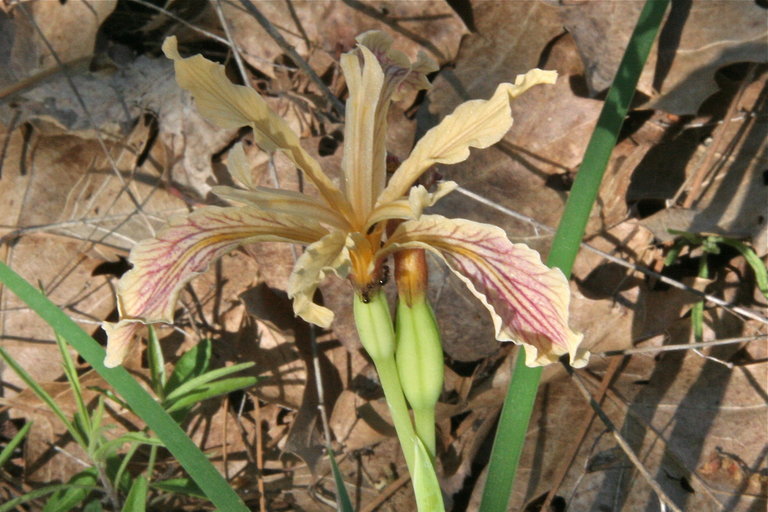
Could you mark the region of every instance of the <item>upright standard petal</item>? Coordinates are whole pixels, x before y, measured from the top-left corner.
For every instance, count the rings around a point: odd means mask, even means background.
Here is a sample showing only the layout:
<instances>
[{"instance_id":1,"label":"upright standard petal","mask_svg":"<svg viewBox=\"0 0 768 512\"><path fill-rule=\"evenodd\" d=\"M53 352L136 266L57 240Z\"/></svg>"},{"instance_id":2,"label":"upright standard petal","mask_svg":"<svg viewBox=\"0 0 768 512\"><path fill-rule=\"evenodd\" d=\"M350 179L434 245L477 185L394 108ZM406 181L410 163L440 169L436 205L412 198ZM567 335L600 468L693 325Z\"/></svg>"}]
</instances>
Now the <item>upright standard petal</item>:
<instances>
[{"instance_id":1,"label":"upright standard petal","mask_svg":"<svg viewBox=\"0 0 768 512\"><path fill-rule=\"evenodd\" d=\"M299 168L303 171L329 204L341 210L348 209L346 201L340 191L323 172L319 164L300 145L299 138L282 118L273 112L262 97L252 88L233 84L226 76L224 67L199 55L184 58L178 53L176 37L169 37L164 41L163 50L166 56L174 61L177 83L183 88L191 93L201 114L214 123L225 128L252 127L256 143L264 150L270 152L280 150Z\"/></svg>"},{"instance_id":2,"label":"upright standard petal","mask_svg":"<svg viewBox=\"0 0 768 512\"><path fill-rule=\"evenodd\" d=\"M289 279L287 293L293 300L294 313L306 321L324 328L329 328L335 315L331 310L313 302L313 296L322 279L330 272L335 273L341 277L345 277L348 271L349 256L345 247L346 241L346 232L334 231L307 247L304 252L297 260L294 270Z\"/></svg>"},{"instance_id":3,"label":"upright standard petal","mask_svg":"<svg viewBox=\"0 0 768 512\"><path fill-rule=\"evenodd\" d=\"M366 47L360 47L363 57L363 64L355 53L347 53L341 57L341 65L349 92L349 97L346 103L346 114L344 138L344 150L342 165L345 181L345 193L358 219L366 219L381 188L374 190L374 168L380 168L379 174L384 175L386 154L383 148L376 145L377 104L382 91L384 76L382 69L373 54Z\"/></svg>"},{"instance_id":4,"label":"upright standard petal","mask_svg":"<svg viewBox=\"0 0 768 512\"><path fill-rule=\"evenodd\" d=\"M306 244L319 239L328 232L318 224L308 220L264 212L255 208L245 207L230 208L206 207L185 216L175 217L155 238L140 242L132 251L129 259L134 267L122 277L117 287L118 308L121 320L115 324L106 324L105 329L109 335L106 365L111 366L119 365L128 347L137 323L171 323L177 298L183 286L193 278L206 270L211 262L240 245L258 241L282 241Z\"/></svg>"},{"instance_id":5,"label":"upright standard petal","mask_svg":"<svg viewBox=\"0 0 768 512\"><path fill-rule=\"evenodd\" d=\"M405 54L397 50L391 49L392 38L388 33L372 30L357 37L364 66L369 66L370 57L374 56L383 74L383 81L377 96L368 96L362 99L370 103L375 101L374 129L372 139L372 149L374 157L370 171L372 206L384 188L386 180L386 159L380 156L386 154L387 124L388 111L392 102L401 100L408 91L415 91L429 88L430 84L425 73L437 70L437 64L421 52L416 63L412 64Z\"/></svg>"},{"instance_id":6,"label":"upright standard petal","mask_svg":"<svg viewBox=\"0 0 768 512\"><path fill-rule=\"evenodd\" d=\"M401 248L424 248L438 254L481 301L491 313L497 337L500 341L512 341L525 347L527 366L539 366L555 362L560 355L568 353L573 367L585 366L589 353L579 346L583 335L572 332L568 325L569 288L567 280L558 269L550 269L541 262L539 254L526 246L510 242L503 230L495 226L460 219L456 220L434 215L424 215L419 220L403 222L389 239L382 253L392 252Z\"/></svg>"},{"instance_id":7,"label":"upright standard petal","mask_svg":"<svg viewBox=\"0 0 768 512\"><path fill-rule=\"evenodd\" d=\"M380 197L378 204L389 202L405 194L410 186L431 166L437 163L453 164L466 160L469 155L469 147L486 148L498 142L506 133L513 124L509 102L533 86L539 84L550 84L556 81L557 72L534 69L523 75L518 75L514 84L504 83L498 86L493 96L488 100L472 100L459 105L453 113L443 119L438 125L431 129L419 140L411 154L400 166L390 180L386 188Z\"/></svg>"}]
</instances>

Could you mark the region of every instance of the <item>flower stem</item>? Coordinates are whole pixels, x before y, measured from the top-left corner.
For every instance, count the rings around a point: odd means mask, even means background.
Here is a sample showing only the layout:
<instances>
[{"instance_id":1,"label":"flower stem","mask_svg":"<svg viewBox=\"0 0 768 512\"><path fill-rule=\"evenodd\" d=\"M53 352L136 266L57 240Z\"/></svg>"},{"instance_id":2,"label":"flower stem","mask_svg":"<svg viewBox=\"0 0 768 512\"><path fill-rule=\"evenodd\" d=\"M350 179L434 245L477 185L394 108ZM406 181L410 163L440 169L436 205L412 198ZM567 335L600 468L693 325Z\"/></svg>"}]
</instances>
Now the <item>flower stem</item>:
<instances>
[{"instance_id":1,"label":"flower stem","mask_svg":"<svg viewBox=\"0 0 768 512\"><path fill-rule=\"evenodd\" d=\"M417 409L413 409L415 428L418 435L428 452L434 464L436 453L436 432L435 409L433 406L432 408Z\"/></svg>"},{"instance_id":2,"label":"flower stem","mask_svg":"<svg viewBox=\"0 0 768 512\"><path fill-rule=\"evenodd\" d=\"M386 298L383 293L378 292L371 296L369 301L365 302L357 295L354 300L354 312L357 329L363 346L371 357L376 368L409 471L412 475L415 468L415 450L414 443L415 433L403 392L395 361L395 337L392 320Z\"/></svg>"}]
</instances>

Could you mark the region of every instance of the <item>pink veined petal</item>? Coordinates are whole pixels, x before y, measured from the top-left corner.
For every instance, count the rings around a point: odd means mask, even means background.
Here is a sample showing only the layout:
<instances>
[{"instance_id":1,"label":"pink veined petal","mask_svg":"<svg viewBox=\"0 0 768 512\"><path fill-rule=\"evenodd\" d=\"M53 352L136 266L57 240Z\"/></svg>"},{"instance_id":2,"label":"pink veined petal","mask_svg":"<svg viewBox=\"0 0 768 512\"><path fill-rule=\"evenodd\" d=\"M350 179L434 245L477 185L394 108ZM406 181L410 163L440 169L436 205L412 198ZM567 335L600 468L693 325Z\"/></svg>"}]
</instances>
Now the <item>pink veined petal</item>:
<instances>
[{"instance_id":1,"label":"pink veined petal","mask_svg":"<svg viewBox=\"0 0 768 512\"><path fill-rule=\"evenodd\" d=\"M583 335L572 332L568 325L568 309L570 298L568 282L559 270L546 267L541 261L539 254L523 244L513 244L501 229L495 226L459 219L449 219L435 215L426 215L417 220L407 221L400 225L382 250L384 254L403 248L424 248L438 254L481 301L491 313L498 341L514 341L525 346L527 366L540 366L555 362L560 355L569 354L572 366L579 367L586 365L589 352L579 347Z\"/></svg>"},{"instance_id":2,"label":"pink veined petal","mask_svg":"<svg viewBox=\"0 0 768 512\"><path fill-rule=\"evenodd\" d=\"M285 215L271 214L252 207L205 207L185 216L175 217L155 238L142 241L131 252L130 259L134 267L120 279L117 287L118 307L121 320L116 324L106 324L105 329L109 335L106 364L112 366L118 365L129 348L136 323L172 323L176 301L182 287L194 277L204 272L213 261L240 245L260 241L282 241L305 244L314 242L326 234L326 230L314 222Z\"/></svg>"}]
</instances>

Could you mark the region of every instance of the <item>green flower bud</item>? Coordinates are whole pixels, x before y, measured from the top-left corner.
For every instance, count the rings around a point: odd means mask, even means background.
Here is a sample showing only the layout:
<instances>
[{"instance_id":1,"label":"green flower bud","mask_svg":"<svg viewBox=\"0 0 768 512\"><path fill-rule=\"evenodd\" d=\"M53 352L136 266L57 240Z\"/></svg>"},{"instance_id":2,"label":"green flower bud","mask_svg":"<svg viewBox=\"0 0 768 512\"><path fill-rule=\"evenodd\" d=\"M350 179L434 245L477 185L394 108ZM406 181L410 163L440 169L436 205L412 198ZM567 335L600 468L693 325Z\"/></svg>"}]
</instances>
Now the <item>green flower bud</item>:
<instances>
[{"instance_id":1,"label":"green flower bud","mask_svg":"<svg viewBox=\"0 0 768 512\"><path fill-rule=\"evenodd\" d=\"M378 290L365 300L357 295L353 300L353 310L359 336L361 343L374 362L381 361L395 356L395 337L388 304L384 293Z\"/></svg>"},{"instance_id":2,"label":"green flower bud","mask_svg":"<svg viewBox=\"0 0 768 512\"><path fill-rule=\"evenodd\" d=\"M420 300L415 300L410 307L402 297L398 305L396 321L396 336L397 342L396 359L398 371L405 396L411 406L415 410L434 409L443 387L443 355L440 337L434 314L423 295Z\"/></svg>"}]
</instances>

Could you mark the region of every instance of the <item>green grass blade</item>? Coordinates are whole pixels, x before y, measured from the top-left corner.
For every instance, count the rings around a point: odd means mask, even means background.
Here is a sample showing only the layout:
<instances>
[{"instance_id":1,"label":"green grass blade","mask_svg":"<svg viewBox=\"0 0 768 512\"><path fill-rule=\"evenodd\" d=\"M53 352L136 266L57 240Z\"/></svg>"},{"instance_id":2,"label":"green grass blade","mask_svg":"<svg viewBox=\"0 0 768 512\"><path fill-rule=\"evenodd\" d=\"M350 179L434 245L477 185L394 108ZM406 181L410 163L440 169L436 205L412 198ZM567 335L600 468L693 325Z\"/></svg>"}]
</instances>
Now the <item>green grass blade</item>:
<instances>
[{"instance_id":1,"label":"green grass blade","mask_svg":"<svg viewBox=\"0 0 768 512\"><path fill-rule=\"evenodd\" d=\"M123 505L122 512L145 512L149 485L147 478L143 475L139 475L134 481Z\"/></svg>"},{"instance_id":2,"label":"green grass blade","mask_svg":"<svg viewBox=\"0 0 768 512\"><path fill-rule=\"evenodd\" d=\"M29 373L22 367L0 346L0 356L5 362L35 394L59 419L78 444L84 447L88 446L85 438L83 438L80 431L69 419L53 398L43 387L39 385ZM1 281L3 276L0 276ZM3 265L1 261L0 265Z\"/></svg>"},{"instance_id":3,"label":"green grass blade","mask_svg":"<svg viewBox=\"0 0 768 512\"><path fill-rule=\"evenodd\" d=\"M171 404L180 398L192 392L196 392L207 384L223 377L250 368L256 364L252 362L246 362L237 364L232 366L224 367L209 371L196 377L190 379L177 387L166 396L165 404Z\"/></svg>"},{"instance_id":4,"label":"green grass blade","mask_svg":"<svg viewBox=\"0 0 768 512\"><path fill-rule=\"evenodd\" d=\"M14 293L51 326L55 332L65 338L122 397L156 434L218 509L234 512L248 512L248 508L200 450L162 408L133 378L124 368L106 368L103 364L105 353L104 349L46 297L6 265L0 261L0 280Z\"/></svg>"},{"instance_id":5,"label":"green grass blade","mask_svg":"<svg viewBox=\"0 0 768 512\"><path fill-rule=\"evenodd\" d=\"M347 492L341 472L336 462L333 450L328 447L328 453L333 475L337 494L337 504L339 512L353 512L354 508L352 505L351 500Z\"/></svg>"},{"instance_id":6,"label":"green grass blade","mask_svg":"<svg viewBox=\"0 0 768 512\"><path fill-rule=\"evenodd\" d=\"M638 80L657 34L670 0L647 0L638 21L608 93L595 130L590 140L558 227L547 263L560 269L569 276L608 162L635 91ZM480 512L501 512L506 511L525 438L541 374L541 368L529 368L524 365L524 357L518 357L509 385L499 422L480 508Z\"/></svg>"},{"instance_id":7,"label":"green grass blade","mask_svg":"<svg viewBox=\"0 0 768 512\"><path fill-rule=\"evenodd\" d=\"M0 469L10 460L14 451L21 443L29 431L33 423L31 422L27 422L3 449L0 453Z\"/></svg>"}]
</instances>

